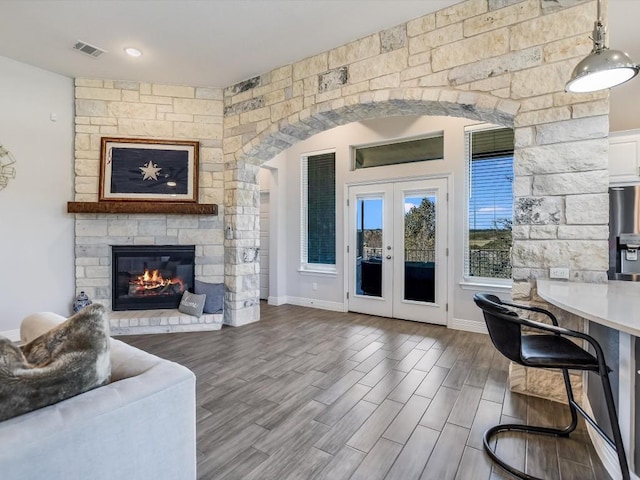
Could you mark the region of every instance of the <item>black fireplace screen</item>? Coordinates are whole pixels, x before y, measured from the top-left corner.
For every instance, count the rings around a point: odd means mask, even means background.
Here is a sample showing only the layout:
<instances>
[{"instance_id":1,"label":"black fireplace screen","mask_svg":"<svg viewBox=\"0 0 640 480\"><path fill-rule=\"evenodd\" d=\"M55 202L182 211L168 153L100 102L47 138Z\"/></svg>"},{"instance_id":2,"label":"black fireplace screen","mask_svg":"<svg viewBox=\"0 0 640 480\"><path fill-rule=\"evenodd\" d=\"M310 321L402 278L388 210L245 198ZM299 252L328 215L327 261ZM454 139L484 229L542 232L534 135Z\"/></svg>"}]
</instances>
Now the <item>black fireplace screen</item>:
<instances>
[{"instance_id":1,"label":"black fireplace screen","mask_svg":"<svg viewBox=\"0 0 640 480\"><path fill-rule=\"evenodd\" d=\"M112 246L112 309L116 311L123 310L168 309L177 307L185 290L193 291L195 246L153 246Z\"/></svg>"}]
</instances>

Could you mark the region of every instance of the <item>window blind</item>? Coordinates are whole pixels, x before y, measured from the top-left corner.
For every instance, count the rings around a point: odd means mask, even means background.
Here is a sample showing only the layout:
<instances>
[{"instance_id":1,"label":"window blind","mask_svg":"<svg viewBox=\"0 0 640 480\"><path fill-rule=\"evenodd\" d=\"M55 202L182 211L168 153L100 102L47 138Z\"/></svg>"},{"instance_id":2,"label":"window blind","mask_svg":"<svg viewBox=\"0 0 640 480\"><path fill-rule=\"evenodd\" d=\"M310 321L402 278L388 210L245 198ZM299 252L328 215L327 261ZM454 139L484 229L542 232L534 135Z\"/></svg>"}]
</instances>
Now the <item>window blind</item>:
<instances>
[{"instance_id":1,"label":"window blind","mask_svg":"<svg viewBox=\"0 0 640 480\"><path fill-rule=\"evenodd\" d=\"M303 263L334 265L336 260L336 243L335 228L336 206L335 181L335 153L326 153L328 154L313 155L306 157L306 202L304 206L306 210L306 240L303 245Z\"/></svg>"},{"instance_id":2,"label":"window blind","mask_svg":"<svg viewBox=\"0 0 640 480\"><path fill-rule=\"evenodd\" d=\"M465 275L489 278L511 278L511 236L513 212L513 160L514 138L513 130L509 128L474 130L467 131L465 136L468 162L468 226L465 250Z\"/></svg>"}]
</instances>

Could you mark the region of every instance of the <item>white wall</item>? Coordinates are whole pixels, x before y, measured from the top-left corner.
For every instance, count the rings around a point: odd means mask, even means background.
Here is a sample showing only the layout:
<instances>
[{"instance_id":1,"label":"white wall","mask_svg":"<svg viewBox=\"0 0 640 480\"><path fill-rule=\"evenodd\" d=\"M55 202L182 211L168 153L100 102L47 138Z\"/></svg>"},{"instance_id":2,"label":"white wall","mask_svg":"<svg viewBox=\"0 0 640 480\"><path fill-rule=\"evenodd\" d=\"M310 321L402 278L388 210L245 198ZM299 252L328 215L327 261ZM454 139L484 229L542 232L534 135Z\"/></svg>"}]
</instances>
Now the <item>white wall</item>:
<instances>
[{"instance_id":1,"label":"white wall","mask_svg":"<svg viewBox=\"0 0 640 480\"><path fill-rule=\"evenodd\" d=\"M66 202L73 199L72 177L73 153L73 83L72 79L38 69L0 56L0 143L12 153L16 160L16 176L0 194L0 333L17 329L23 317L37 311L52 311L67 316L70 312L74 294L73 220L71 215L66 213ZM51 121L51 114L57 115L57 121Z\"/></svg>"},{"instance_id":2,"label":"white wall","mask_svg":"<svg viewBox=\"0 0 640 480\"><path fill-rule=\"evenodd\" d=\"M483 321L479 310L471 300L477 289L462 288L460 284L463 279L463 244L465 224L465 172L464 127L477 122L464 119L448 117L390 117L349 124L323 132L293 146L266 164L275 170L280 178L286 177L287 181L274 182L272 175L270 186L272 199L275 194L284 201L279 212L272 212L278 230L272 229L271 245L279 247L276 270L272 268L271 272L286 273L286 280L278 280L280 304L286 296L288 302L337 309L344 304L344 293L347 289L347 281L344 277L345 245L345 203L345 185L358 182L403 179L419 176L452 174L454 188L450 191L452 234L448 241L451 252L453 278L449 279L452 318L478 322L478 329L482 329ZM300 255L299 237L300 209L300 157L304 154L329 149L336 149L337 255L337 275L331 276L298 272ZM350 166L350 146L366 144L426 134L444 130L445 156L444 161L432 161L351 171ZM317 284L317 291L312 288L313 283ZM279 240L274 239L273 235L278 235Z\"/></svg>"},{"instance_id":3,"label":"white wall","mask_svg":"<svg viewBox=\"0 0 640 480\"><path fill-rule=\"evenodd\" d=\"M633 32L637 30L637 20L640 16L640 1L607 1L606 6L608 16L607 43L610 48L623 50L636 62L640 62L640 43L632 40L638 37ZM640 106L640 79L637 78L610 90L609 119L611 132L628 130L640 128L640 117L638 113Z\"/></svg>"}]
</instances>

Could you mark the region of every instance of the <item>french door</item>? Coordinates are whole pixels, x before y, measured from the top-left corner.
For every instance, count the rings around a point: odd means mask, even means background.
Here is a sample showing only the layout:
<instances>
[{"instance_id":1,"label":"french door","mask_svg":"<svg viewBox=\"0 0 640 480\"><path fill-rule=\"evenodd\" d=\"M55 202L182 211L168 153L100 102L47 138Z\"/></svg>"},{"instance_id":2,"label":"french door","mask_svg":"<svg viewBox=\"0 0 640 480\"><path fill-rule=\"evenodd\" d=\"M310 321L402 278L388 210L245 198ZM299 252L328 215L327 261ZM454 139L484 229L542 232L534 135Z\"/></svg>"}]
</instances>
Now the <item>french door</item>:
<instances>
[{"instance_id":1,"label":"french door","mask_svg":"<svg viewBox=\"0 0 640 480\"><path fill-rule=\"evenodd\" d=\"M429 179L425 180L369 184L349 187L348 253L349 283L348 307L350 311L395 318L439 324L447 324L447 179Z\"/></svg>"}]
</instances>

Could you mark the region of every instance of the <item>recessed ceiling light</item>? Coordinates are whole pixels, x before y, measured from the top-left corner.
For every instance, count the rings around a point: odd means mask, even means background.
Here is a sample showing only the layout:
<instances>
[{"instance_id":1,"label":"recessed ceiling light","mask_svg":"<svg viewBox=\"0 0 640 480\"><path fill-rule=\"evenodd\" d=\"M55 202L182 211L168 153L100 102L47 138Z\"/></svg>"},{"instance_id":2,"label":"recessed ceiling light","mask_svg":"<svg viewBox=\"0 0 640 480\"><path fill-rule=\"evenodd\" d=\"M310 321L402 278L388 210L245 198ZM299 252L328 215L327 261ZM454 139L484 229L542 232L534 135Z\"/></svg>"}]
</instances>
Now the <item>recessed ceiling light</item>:
<instances>
[{"instance_id":1,"label":"recessed ceiling light","mask_svg":"<svg viewBox=\"0 0 640 480\"><path fill-rule=\"evenodd\" d=\"M140 57L142 54L142 52L138 49L131 47L129 47L124 49L126 53L130 56L135 57Z\"/></svg>"}]
</instances>

